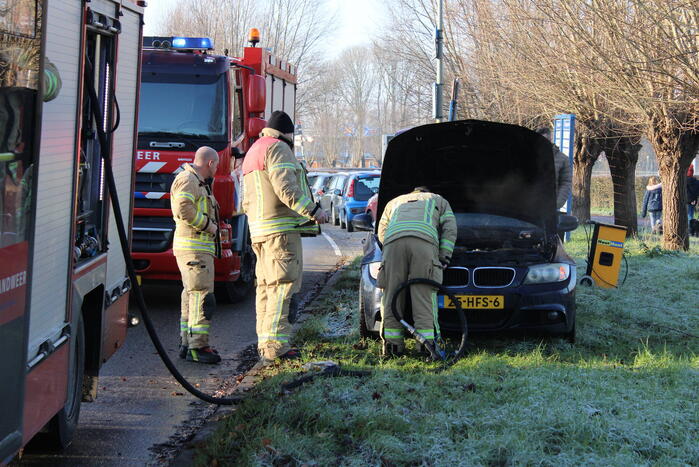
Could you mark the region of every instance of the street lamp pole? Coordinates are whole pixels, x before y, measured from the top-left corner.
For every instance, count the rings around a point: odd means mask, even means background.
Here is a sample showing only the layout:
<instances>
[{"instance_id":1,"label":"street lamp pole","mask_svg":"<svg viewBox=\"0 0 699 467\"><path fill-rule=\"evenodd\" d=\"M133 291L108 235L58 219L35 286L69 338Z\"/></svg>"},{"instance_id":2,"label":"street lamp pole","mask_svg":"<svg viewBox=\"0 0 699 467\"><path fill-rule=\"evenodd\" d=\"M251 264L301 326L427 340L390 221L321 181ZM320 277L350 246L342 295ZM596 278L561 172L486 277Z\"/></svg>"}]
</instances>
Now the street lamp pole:
<instances>
[{"instance_id":1,"label":"street lamp pole","mask_svg":"<svg viewBox=\"0 0 699 467\"><path fill-rule=\"evenodd\" d=\"M435 121L439 123L444 121L443 108L443 89L444 85L443 78L444 73L443 54L443 45L444 39L443 34L444 26L444 22L443 18L444 14L444 0L439 0L438 7L438 26L435 32L435 41L437 65L437 76L433 91L433 113Z\"/></svg>"}]
</instances>

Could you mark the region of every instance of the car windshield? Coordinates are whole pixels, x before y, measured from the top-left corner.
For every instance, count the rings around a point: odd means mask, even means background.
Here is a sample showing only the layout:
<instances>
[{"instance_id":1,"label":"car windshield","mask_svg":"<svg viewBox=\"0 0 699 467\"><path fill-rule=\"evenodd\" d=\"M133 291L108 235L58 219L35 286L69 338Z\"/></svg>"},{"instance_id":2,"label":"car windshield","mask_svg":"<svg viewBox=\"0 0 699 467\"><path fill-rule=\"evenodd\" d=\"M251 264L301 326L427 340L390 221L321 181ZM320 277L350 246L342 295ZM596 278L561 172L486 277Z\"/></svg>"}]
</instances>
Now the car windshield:
<instances>
[{"instance_id":1,"label":"car windshield","mask_svg":"<svg viewBox=\"0 0 699 467\"><path fill-rule=\"evenodd\" d=\"M144 73L141 86L139 118L139 133L143 135L170 137L180 135L187 138L195 138L216 141L227 140L227 88L224 74L218 75L195 75L152 73Z\"/></svg>"},{"instance_id":2,"label":"car windshield","mask_svg":"<svg viewBox=\"0 0 699 467\"><path fill-rule=\"evenodd\" d=\"M380 177L378 176L370 176L366 177L358 178L355 183L354 190L354 199L358 201L366 201L378 191L379 187Z\"/></svg>"}]
</instances>

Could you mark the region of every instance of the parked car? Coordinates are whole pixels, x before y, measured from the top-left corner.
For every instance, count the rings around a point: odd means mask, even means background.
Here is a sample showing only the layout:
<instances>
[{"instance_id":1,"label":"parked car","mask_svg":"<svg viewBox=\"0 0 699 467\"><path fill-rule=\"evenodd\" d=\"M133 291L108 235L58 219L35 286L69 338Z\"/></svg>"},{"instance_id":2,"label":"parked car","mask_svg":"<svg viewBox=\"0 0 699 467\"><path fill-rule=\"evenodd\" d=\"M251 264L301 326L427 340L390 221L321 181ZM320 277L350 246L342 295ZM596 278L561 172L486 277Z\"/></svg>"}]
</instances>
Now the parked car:
<instances>
[{"instance_id":1,"label":"parked car","mask_svg":"<svg viewBox=\"0 0 699 467\"><path fill-rule=\"evenodd\" d=\"M345 186L349 174L344 172L338 172L331 177L329 184L323 195L322 194L319 201L322 209L329 213L331 222L335 225L339 225L339 217L337 209L337 205Z\"/></svg>"},{"instance_id":2,"label":"parked car","mask_svg":"<svg viewBox=\"0 0 699 467\"><path fill-rule=\"evenodd\" d=\"M316 172L314 181L312 183L309 179L308 183L311 189L311 193L314 201L318 202L328 188L330 184L330 180L335 173L329 172Z\"/></svg>"},{"instance_id":3,"label":"parked car","mask_svg":"<svg viewBox=\"0 0 699 467\"><path fill-rule=\"evenodd\" d=\"M369 198L378 192L380 179L380 172L374 171L370 172L365 172L353 173L347 178L343 192L337 203L337 210L340 223L340 227L345 229L349 232L353 232L354 228L351 222L355 215L364 213Z\"/></svg>"},{"instance_id":4,"label":"parked car","mask_svg":"<svg viewBox=\"0 0 699 467\"><path fill-rule=\"evenodd\" d=\"M378 198L378 193L375 193L368 201L365 209L365 213L370 215L371 217L372 222L375 223L376 221L376 217Z\"/></svg>"},{"instance_id":5,"label":"parked car","mask_svg":"<svg viewBox=\"0 0 699 467\"><path fill-rule=\"evenodd\" d=\"M385 156L375 218L379 219L387 202L397 196L412 191L415 186L426 186L445 197L450 203L457 219L458 236L451 263L444 271L443 285L459 298L464 306L470 332L488 332L517 330L561 335L573 342L575 338L575 303L576 269L574 260L567 255L557 234L577 228L577 218L557 213L552 145L538 134L520 126L471 120L427 125L415 128L395 137L389 144ZM377 241L375 227L370 214L360 214L352 220L356 229L375 231L366 242L362 264L359 302L360 330L363 337L380 331L380 302L383 291L376 287L376 278L382 259L381 245ZM440 294L438 300L440 327L445 332L458 332L460 325L449 299Z\"/></svg>"}]
</instances>

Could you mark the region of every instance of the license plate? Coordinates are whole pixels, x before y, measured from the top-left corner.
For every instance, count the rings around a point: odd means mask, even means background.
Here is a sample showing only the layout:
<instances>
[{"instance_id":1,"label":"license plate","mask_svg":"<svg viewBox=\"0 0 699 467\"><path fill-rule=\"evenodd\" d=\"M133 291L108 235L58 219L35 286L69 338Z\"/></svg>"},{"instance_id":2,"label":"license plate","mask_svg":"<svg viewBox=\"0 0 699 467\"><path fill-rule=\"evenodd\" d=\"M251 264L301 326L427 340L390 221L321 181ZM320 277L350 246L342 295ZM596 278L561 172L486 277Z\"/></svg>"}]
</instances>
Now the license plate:
<instances>
[{"instance_id":1,"label":"license plate","mask_svg":"<svg viewBox=\"0 0 699 467\"><path fill-rule=\"evenodd\" d=\"M460 300L462 309L504 309L504 296L500 295L455 295L456 298ZM448 296L439 296L439 307L446 309L456 309L455 305Z\"/></svg>"}]
</instances>

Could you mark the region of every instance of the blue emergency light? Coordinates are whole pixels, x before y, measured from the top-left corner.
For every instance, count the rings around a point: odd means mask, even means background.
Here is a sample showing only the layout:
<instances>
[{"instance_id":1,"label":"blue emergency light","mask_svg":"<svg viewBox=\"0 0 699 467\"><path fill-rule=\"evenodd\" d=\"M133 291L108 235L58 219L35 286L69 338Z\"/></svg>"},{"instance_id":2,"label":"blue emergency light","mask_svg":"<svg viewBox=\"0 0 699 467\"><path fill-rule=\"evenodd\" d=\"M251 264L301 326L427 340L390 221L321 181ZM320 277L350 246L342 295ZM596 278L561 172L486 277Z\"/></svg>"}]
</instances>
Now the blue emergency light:
<instances>
[{"instance_id":1,"label":"blue emergency light","mask_svg":"<svg viewBox=\"0 0 699 467\"><path fill-rule=\"evenodd\" d=\"M209 38L185 37L144 37L143 42L144 48L159 48L166 49L189 50L214 50L213 41Z\"/></svg>"}]
</instances>

